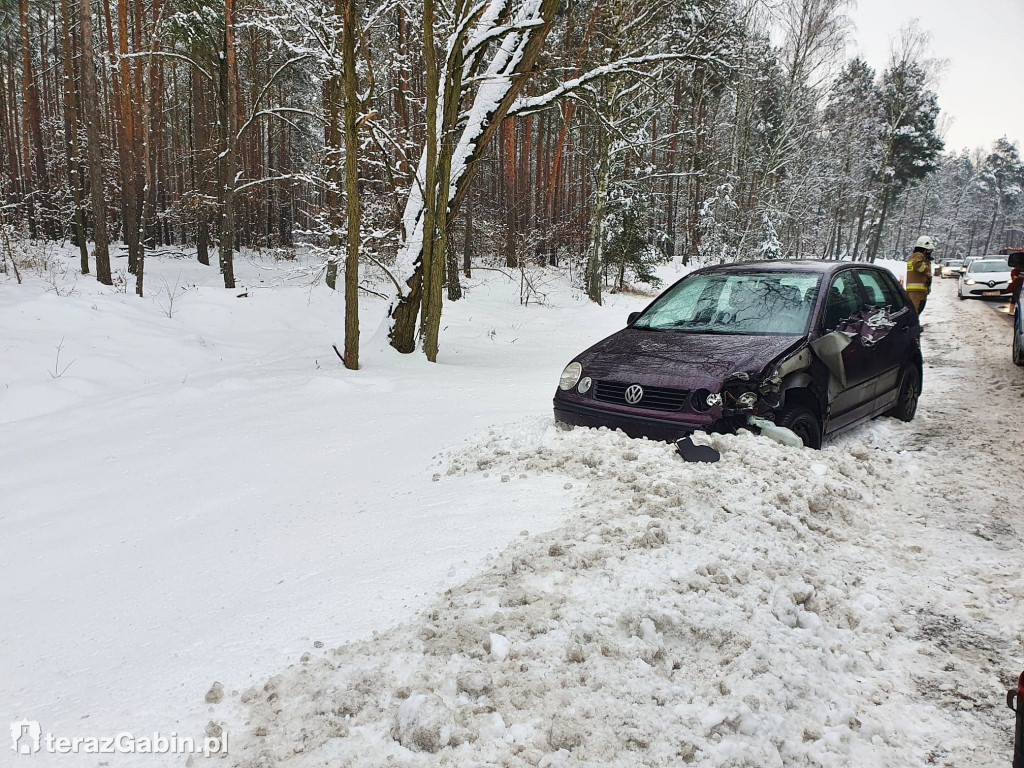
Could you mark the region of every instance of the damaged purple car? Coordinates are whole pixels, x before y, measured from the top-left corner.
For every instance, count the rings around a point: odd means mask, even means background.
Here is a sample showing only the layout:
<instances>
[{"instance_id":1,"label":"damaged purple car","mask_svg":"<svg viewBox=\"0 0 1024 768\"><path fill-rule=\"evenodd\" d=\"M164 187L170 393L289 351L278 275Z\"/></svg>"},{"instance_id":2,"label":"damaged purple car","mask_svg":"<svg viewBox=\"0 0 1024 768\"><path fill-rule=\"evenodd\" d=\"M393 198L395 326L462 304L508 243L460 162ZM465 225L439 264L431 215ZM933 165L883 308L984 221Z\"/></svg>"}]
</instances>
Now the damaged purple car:
<instances>
[{"instance_id":1,"label":"damaged purple car","mask_svg":"<svg viewBox=\"0 0 1024 768\"><path fill-rule=\"evenodd\" d=\"M765 261L716 266L695 271L673 285L641 312L630 314L628 326L581 353L564 369L554 399L554 418L563 424L621 429L631 436L673 441L696 431L771 430L773 425L789 429L808 447L820 448L825 439L883 413L909 422L915 414L922 383L919 320L907 296L889 271L867 264L830 261Z\"/></svg>"}]
</instances>

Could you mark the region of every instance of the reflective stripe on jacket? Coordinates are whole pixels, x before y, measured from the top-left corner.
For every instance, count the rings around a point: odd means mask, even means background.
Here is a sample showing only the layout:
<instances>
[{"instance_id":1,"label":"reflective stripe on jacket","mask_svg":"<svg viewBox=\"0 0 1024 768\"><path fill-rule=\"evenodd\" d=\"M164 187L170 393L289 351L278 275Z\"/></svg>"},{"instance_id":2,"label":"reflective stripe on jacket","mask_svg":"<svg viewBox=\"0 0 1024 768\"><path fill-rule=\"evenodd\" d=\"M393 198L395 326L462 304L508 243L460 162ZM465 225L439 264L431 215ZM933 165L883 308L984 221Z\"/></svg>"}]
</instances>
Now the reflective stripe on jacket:
<instances>
[{"instance_id":1,"label":"reflective stripe on jacket","mask_svg":"<svg viewBox=\"0 0 1024 768\"><path fill-rule=\"evenodd\" d=\"M921 251L915 251L907 262L907 275L905 287L907 291L922 291L929 292L932 280L931 267L929 261Z\"/></svg>"}]
</instances>

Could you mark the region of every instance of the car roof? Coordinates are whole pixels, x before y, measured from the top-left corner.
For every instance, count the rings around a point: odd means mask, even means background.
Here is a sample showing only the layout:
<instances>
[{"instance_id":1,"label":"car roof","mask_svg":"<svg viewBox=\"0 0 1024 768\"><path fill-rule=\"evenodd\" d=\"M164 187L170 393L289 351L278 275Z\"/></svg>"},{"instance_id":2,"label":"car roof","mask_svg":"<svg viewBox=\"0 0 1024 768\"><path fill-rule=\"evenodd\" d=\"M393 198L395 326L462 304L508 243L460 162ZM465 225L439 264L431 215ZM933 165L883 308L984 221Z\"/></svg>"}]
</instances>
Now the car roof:
<instances>
[{"instance_id":1,"label":"car roof","mask_svg":"<svg viewBox=\"0 0 1024 768\"><path fill-rule=\"evenodd\" d=\"M870 268L885 272L881 267L865 262L856 262L829 260L795 259L747 261L704 267L694 273L795 273L831 274L847 267Z\"/></svg>"},{"instance_id":2,"label":"car roof","mask_svg":"<svg viewBox=\"0 0 1024 768\"><path fill-rule=\"evenodd\" d=\"M998 257L985 257L983 258L974 260L971 264L984 263L998 263L1008 265L1008 261L1006 258Z\"/></svg>"}]
</instances>

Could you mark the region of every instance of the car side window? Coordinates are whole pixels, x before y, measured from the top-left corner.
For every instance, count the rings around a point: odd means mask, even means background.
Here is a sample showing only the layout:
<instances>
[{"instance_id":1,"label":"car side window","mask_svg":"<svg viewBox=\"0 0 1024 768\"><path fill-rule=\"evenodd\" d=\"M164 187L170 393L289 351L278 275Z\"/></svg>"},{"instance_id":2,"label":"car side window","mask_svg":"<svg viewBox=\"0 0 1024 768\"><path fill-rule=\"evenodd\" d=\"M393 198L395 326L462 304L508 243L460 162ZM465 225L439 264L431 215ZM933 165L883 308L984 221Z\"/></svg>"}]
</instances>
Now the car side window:
<instances>
[{"instance_id":1,"label":"car side window","mask_svg":"<svg viewBox=\"0 0 1024 768\"><path fill-rule=\"evenodd\" d=\"M877 276L868 272L861 270L857 270L856 276L864 292L868 304L877 307L885 306L887 302L883 291Z\"/></svg>"},{"instance_id":2,"label":"car side window","mask_svg":"<svg viewBox=\"0 0 1024 768\"><path fill-rule=\"evenodd\" d=\"M864 270L857 270L856 275L865 294L868 304L878 308L891 306L893 313L903 308L904 304L901 296L893 284L891 280L887 280L885 276L879 272Z\"/></svg>"},{"instance_id":3,"label":"car side window","mask_svg":"<svg viewBox=\"0 0 1024 768\"><path fill-rule=\"evenodd\" d=\"M834 278L828 290L823 321L826 332L834 331L844 319L851 317L861 309L862 300L853 276L851 272L843 272Z\"/></svg>"},{"instance_id":4,"label":"car side window","mask_svg":"<svg viewBox=\"0 0 1024 768\"><path fill-rule=\"evenodd\" d=\"M903 293L896 281L895 277L890 273L881 273L880 278L886 297L887 302L892 308L894 313L907 307L907 303Z\"/></svg>"}]
</instances>

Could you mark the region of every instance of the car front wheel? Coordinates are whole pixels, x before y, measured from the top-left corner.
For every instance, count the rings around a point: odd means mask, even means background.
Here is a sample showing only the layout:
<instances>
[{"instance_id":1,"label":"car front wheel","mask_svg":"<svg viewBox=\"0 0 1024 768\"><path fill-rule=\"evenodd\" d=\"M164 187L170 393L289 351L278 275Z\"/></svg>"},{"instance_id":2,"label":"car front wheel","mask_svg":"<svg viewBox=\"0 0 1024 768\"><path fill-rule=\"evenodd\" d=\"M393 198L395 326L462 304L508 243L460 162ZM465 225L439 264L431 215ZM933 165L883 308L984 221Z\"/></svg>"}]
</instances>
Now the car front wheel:
<instances>
[{"instance_id":1,"label":"car front wheel","mask_svg":"<svg viewBox=\"0 0 1024 768\"><path fill-rule=\"evenodd\" d=\"M1024 366L1024 349L1021 348L1024 341L1021 336L1019 328L1019 321L1016 317L1014 320L1014 330L1012 346L1012 358L1015 365L1020 366Z\"/></svg>"},{"instance_id":2,"label":"car front wheel","mask_svg":"<svg viewBox=\"0 0 1024 768\"><path fill-rule=\"evenodd\" d=\"M916 365L910 363L904 371L897 402L886 414L906 422L912 421L915 417L921 390L920 375Z\"/></svg>"},{"instance_id":3,"label":"car front wheel","mask_svg":"<svg viewBox=\"0 0 1024 768\"><path fill-rule=\"evenodd\" d=\"M820 422L814 412L808 407L801 405L794 405L785 407L776 412L775 422L777 426L787 428L800 437L805 446L816 450L821 448L822 440L822 430Z\"/></svg>"}]
</instances>

